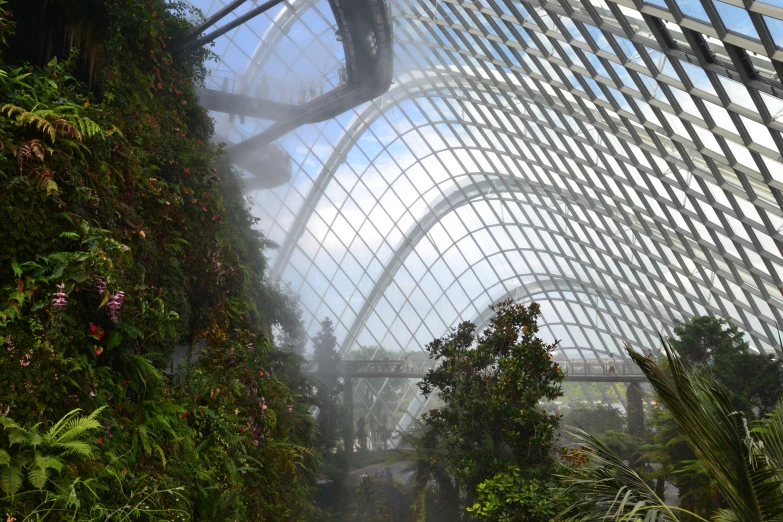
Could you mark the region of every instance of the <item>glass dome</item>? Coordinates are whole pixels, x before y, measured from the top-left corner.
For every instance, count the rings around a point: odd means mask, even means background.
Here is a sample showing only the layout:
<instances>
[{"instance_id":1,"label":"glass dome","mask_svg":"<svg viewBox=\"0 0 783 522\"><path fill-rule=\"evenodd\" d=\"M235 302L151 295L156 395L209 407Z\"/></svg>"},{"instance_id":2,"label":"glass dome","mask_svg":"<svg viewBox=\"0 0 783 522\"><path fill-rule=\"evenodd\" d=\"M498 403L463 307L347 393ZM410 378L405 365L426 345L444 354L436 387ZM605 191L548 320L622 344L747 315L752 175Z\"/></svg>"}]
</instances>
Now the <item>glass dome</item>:
<instances>
[{"instance_id":1,"label":"glass dome","mask_svg":"<svg viewBox=\"0 0 783 522\"><path fill-rule=\"evenodd\" d=\"M250 189L248 194L263 231L281 247L269 254L273 273L300 295L307 330L314 335L324 317L333 318L340 349L346 358L421 357L424 345L464 319L484 324L489 304L508 298L541 303L543 338L560 341L560 357L569 360L624 358L623 342L640 349L653 349L679 318L708 314L724 316L747 333L755 350L779 351L781 313L783 144L783 3L697 0L421 1L390 0L394 26L394 81L387 93L325 122L301 125L275 142L291 159L290 181L273 188ZM338 87L345 55L329 1L287 1L220 37L212 49L218 56L206 86L295 103ZM270 120L215 112L217 138L236 144L270 127ZM426 406L412 383L394 388L395 404L383 406L399 425ZM566 386L567 399L624 401L623 383L573 384ZM228 4L220 0L192 0L208 16ZM251 0L227 17L227 21L260 4Z\"/></svg>"}]
</instances>

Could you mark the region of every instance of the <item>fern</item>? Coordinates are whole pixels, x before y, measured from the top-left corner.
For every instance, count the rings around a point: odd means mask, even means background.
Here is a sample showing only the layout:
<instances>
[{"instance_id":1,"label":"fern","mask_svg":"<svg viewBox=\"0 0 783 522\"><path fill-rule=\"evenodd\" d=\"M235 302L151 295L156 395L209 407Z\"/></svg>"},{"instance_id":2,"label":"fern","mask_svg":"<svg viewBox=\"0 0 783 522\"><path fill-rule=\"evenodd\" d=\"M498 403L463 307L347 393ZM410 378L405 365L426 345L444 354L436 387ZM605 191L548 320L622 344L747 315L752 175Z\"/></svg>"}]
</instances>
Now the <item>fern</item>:
<instances>
[{"instance_id":1,"label":"fern","mask_svg":"<svg viewBox=\"0 0 783 522\"><path fill-rule=\"evenodd\" d=\"M74 128L78 130L83 137L89 138L96 138L105 139L106 134L96 122L88 118L75 115L70 118L70 121Z\"/></svg>"},{"instance_id":2,"label":"fern","mask_svg":"<svg viewBox=\"0 0 783 522\"><path fill-rule=\"evenodd\" d=\"M32 126L49 138L53 144L55 141L57 132L53 124L40 115L11 104L7 104L0 108L0 113L5 114L14 121L17 126Z\"/></svg>"},{"instance_id":3,"label":"fern","mask_svg":"<svg viewBox=\"0 0 783 522\"><path fill-rule=\"evenodd\" d=\"M61 473L67 459L71 457L87 458L92 456L96 450L96 446L91 442L93 431L101 428L101 424L97 421L97 417L104 408L100 408L87 417L79 415L81 410L77 409L66 414L45 433L39 433L40 423L26 429L7 417L0 418L0 424L8 434L8 449L0 450L0 487L9 496L15 495L24 485L25 472L29 485L41 491L47 484L53 472Z\"/></svg>"},{"instance_id":4,"label":"fern","mask_svg":"<svg viewBox=\"0 0 783 522\"><path fill-rule=\"evenodd\" d=\"M51 473L50 470L55 469L58 473L62 470L63 464L62 460L56 457L46 455L36 452L34 459L34 466L28 471L28 479L33 486L40 490L41 490L49 479Z\"/></svg>"},{"instance_id":5,"label":"fern","mask_svg":"<svg viewBox=\"0 0 783 522\"><path fill-rule=\"evenodd\" d=\"M21 488L23 484L24 476L20 468L15 466L7 465L0 468L0 487L6 495L13 497Z\"/></svg>"},{"instance_id":6,"label":"fern","mask_svg":"<svg viewBox=\"0 0 783 522\"><path fill-rule=\"evenodd\" d=\"M22 127L32 126L48 138L53 145L56 141L58 136L81 142L85 138L96 138L105 139L106 133L98 124L91 119L78 114L79 106L72 104L63 105L52 108L41 108L37 105L30 111L12 104L5 104L0 110L0 114L6 114L17 126Z\"/></svg>"}]
</instances>

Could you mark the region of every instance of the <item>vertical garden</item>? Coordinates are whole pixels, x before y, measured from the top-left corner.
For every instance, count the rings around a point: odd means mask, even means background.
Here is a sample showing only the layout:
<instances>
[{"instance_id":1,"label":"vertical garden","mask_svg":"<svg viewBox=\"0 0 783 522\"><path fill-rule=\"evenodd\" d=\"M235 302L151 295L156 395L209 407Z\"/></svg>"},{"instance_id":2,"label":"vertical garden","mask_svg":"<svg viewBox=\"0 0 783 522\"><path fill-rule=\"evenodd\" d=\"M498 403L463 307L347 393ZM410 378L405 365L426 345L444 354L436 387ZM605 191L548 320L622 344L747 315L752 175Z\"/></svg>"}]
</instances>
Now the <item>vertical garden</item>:
<instances>
[{"instance_id":1,"label":"vertical garden","mask_svg":"<svg viewBox=\"0 0 783 522\"><path fill-rule=\"evenodd\" d=\"M211 142L212 123L195 95L208 54L174 59L166 45L198 18L184 4L152 0L3 1L0 14L0 383L0 514L11 520L175 520L307 520L313 510L311 498L319 465L310 393L297 356L274 345L271 334L274 327L288 340L302 336L296 305L285 292L266 279L265 238L255 231L234 173ZM167 376L175 347L205 346L200 357Z\"/></svg>"}]
</instances>

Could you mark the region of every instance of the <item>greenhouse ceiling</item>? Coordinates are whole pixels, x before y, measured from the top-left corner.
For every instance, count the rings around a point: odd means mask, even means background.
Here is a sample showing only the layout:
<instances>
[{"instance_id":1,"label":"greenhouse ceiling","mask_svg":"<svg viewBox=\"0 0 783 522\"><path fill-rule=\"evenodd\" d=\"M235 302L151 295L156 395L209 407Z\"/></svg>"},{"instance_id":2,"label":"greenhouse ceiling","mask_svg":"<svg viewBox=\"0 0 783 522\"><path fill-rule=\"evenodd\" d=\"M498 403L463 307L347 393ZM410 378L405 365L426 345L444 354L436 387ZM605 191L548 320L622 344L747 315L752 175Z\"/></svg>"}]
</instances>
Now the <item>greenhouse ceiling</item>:
<instances>
[{"instance_id":1,"label":"greenhouse ceiling","mask_svg":"<svg viewBox=\"0 0 783 522\"><path fill-rule=\"evenodd\" d=\"M781 190L783 186L783 1L597 0L522 1L390 0L394 27L394 82L386 94L328 121L301 126L276 142L293 158L291 182L248 194L263 231L281 247L269 254L274 274L300 295L308 332L313 335L324 317L333 318L341 350L348 358L421 353L424 345L464 319L485 323L489 304L508 298L541 303L543 337L558 340L567 359L623 357L622 344L653 348L679 318L700 314L722 315L748 333L756 350L779 351L783 278ZM218 55L206 87L235 89L293 103L338 86L344 56L330 5L326 0L290 0L219 38L211 49ZM269 121L215 113L217 137L238 143L271 125ZM192 0L208 17L228 2ZM227 18L239 16L257 3L250 2Z\"/></svg>"}]
</instances>

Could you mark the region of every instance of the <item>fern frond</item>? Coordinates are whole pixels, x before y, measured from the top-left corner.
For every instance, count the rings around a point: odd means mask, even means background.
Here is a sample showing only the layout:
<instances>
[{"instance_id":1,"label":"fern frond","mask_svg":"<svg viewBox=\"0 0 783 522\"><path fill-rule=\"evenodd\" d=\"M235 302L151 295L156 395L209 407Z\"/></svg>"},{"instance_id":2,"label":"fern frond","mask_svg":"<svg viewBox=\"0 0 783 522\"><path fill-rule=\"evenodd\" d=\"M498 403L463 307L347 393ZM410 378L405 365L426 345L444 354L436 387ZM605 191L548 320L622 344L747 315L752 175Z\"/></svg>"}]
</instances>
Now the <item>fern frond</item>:
<instances>
[{"instance_id":1,"label":"fern frond","mask_svg":"<svg viewBox=\"0 0 783 522\"><path fill-rule=\"evenodd\" d=\"M61 431L67 429L67 425L70 420L77 415L83 410L79 409L75 409L65 414L59 421L58 421L52 426L46 434L46 438L50 440L57 439Z\"/></svg>"},{"instance_id":2,"label":"fern frond","mask_svg":"<svg viewBox=\"0 0 783 522\"><path fill-rule=\"evenodd\" d=\"M42 167L44 168L33 169L33 176L35 183L39 186L49 195L59 192L59 187L53 178L53 174L50 168Z\"/></svg>"},{"instance_id":3,"label":"fern frond","mask_svg":"<svg viewBox=\"0 0 783 522\"><path fill-rule=\"evenodd\" d=\"M18 428L11 431L8 435L10 445L19 444L17 445L23 446L28 445L29 441L29 434L24 430Z\"/></svg>"},{"instance_id":4,"label":"fern frond","mask_svg":"<svg viewBox=\"0 0 783 522\"><path fill-rule=\"evenodd\" d=\"M9 454L4 450L0 450L0 466L3 466L9 464L11 459Z\"/></svg>"},{"instance_id":5,"label":"fern frond","mask_svg":"<svg viewBox=\"0 0 783 522\"><path fill-rule=\"evenodd\" d=\"M62 443L72 441L84 435L88 435L90 431L101 428L102 426L100 422L96 420L96 414L100 412L100 410L98 410L88 417L74 417L69 420L61 434L56 439L58 443Z\"/></svg>"},{"instance_id":6,"label":"fern frond","mask_svg":"<svg viewBox=\"0 0 783 522\"><path fill-rule=\"evenodd\" d=\"M69 441L71 442L57 443L52 447L59 450L62 456L77 455L84 457L91 457L95 450L95 446L89 443L81 441Z\"/></svg>"},{"instance_id":7,"label":"fern frond","mask_svg":"<svg viewBox=\"0 0 783 522\"><path fill-rule=\"evenodd\" d=\"M24 477L21 469L15 466L5 466L0 469L0 487L6 495L13 496L21 489Z\"/></svg>"},{"instance_id":8,"label":"fern frond","mask_svg":"<svg viewBox=\"0 0 783 522\"><path fill-rule=\"evenodd\" d=\"M22 171L25 164L29 159L34 157L39 159L41 162L45 161L45 153L47 152L47 148L41 140L37 139L33 139L22 144L16 150L17 163L21 174Z\"/></svg>"},{"instance_id":9,"label":"fern frond","mask_svg":"<svg viewBox=\"0 0 783 522\"><path fill-rule=\"evenodd\" d=\"M45 117L12 104L6 104L0 109L0 113L5 114L14 121L17 126L33 126L40 132L49 137L50 141L54 143L57 133L55 128Z\"/></svg>"},{"instance_id":10,"label":"fern frond","mask_svg":"<svg viewBox=\"0 0 783 522\"><path fill-rule=\"evenodd\" d=\"M101 139L105 139L106 134L96 122L88 118L79 116L74 116L70 118L70 120L73 126L80 132L83 137L90 138L97 137Z\"/></svg>"},{"instance_id":11,"label":"fern frond","mask_svg":"<svg viewBox=\"0 0 783 522\"><path fill-rule=\"evenodd\" d=\"M77 128L73 126L65 119L56 114L48 110L45 112L50 113L47 119L49 120L54 127L59 135L66 138L71 138L80 141L82 140L82 133Z\"/></svg>"},{"instance_id":12,"label":"fern frond","mask_svg":"<svg viewBox=\"0 0 783 522\"><path fill-rule=\"evenodd\" d=\"M28 479L33 486L41 490L49 479L52 468L59 473L62 469L64 463L59 458L43 454L36 452L34 459L33 465L28 473Z\"/></svg>"}]
</instances>

